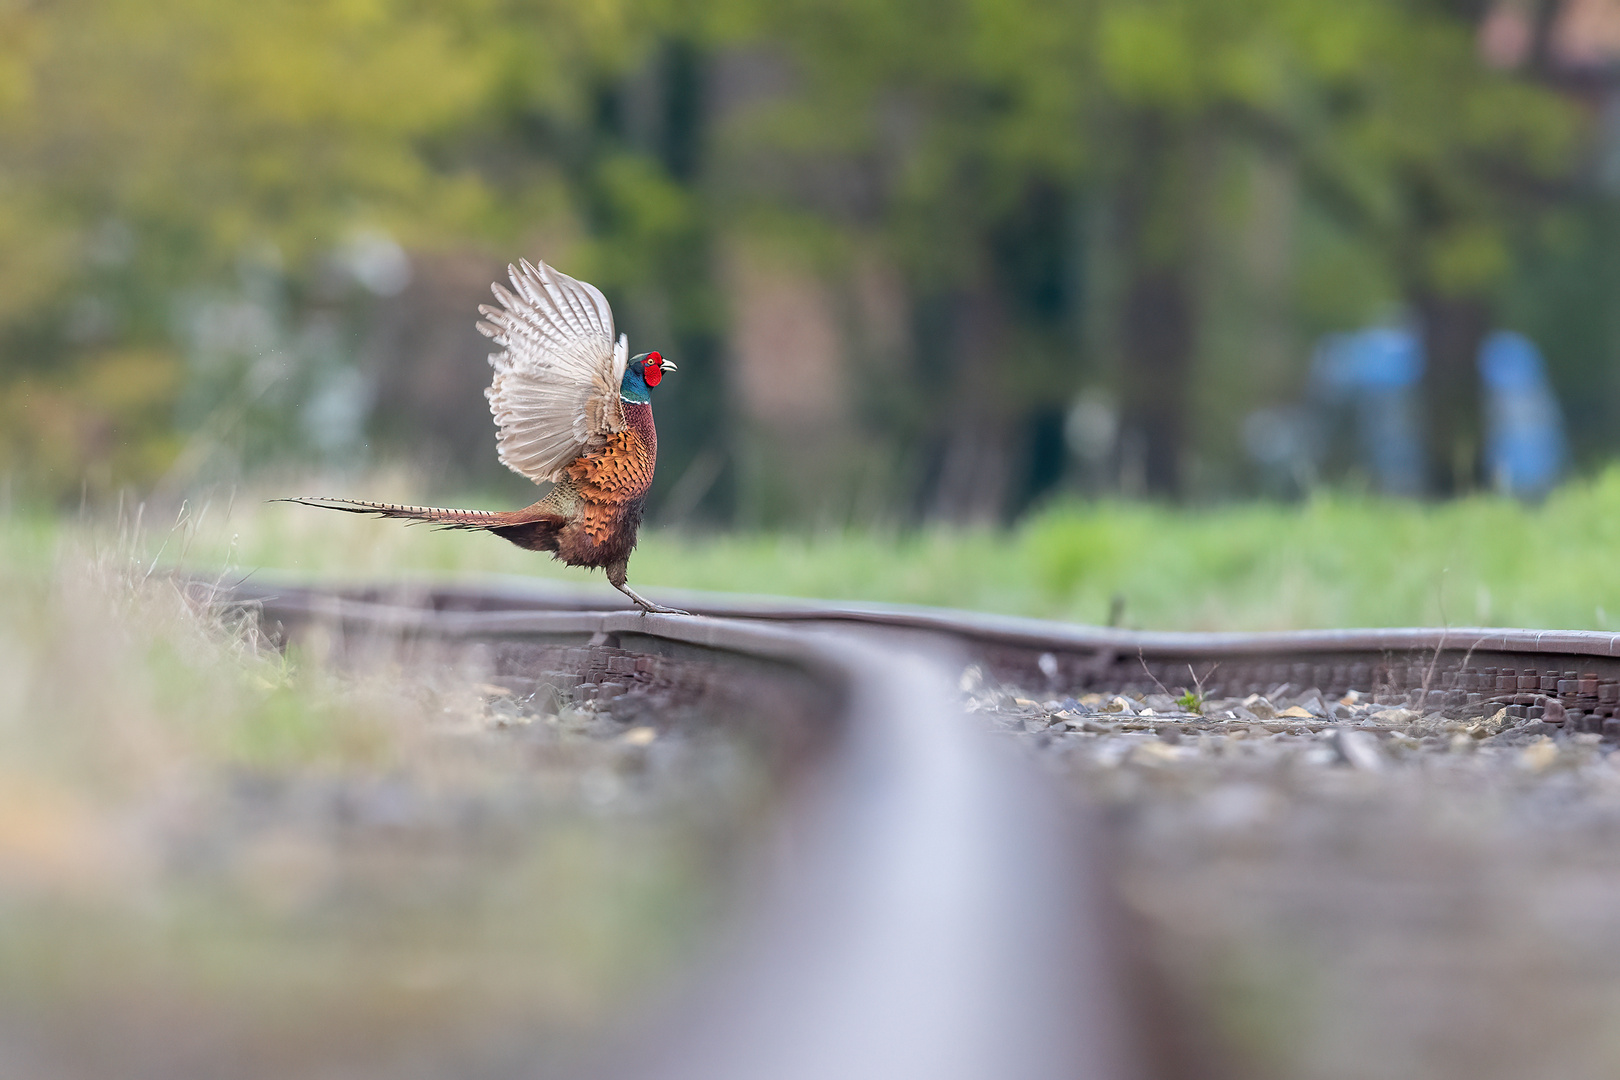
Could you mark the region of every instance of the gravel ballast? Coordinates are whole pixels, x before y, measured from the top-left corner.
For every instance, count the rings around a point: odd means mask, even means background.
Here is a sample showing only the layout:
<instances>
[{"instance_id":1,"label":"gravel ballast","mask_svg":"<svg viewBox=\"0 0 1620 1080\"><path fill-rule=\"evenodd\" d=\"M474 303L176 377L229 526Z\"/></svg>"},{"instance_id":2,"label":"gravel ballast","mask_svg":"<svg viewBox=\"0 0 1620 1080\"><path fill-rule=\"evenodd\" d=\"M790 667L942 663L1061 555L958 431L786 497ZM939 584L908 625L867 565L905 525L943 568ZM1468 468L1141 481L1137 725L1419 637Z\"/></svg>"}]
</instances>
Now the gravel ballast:
<instances>
[{"instance_id":1,"label":"gravel ballast","mask_svg":"<svg viewBox=\"0 0 1620 1080\"><path fill-rule=\"evenodd\" d=\"M1121 893L1144 927L1151 957L1175 992L1214 1033L1221 1053L1200 1063L1212 1075L1330 1078L1391 1077L1611 1077L1620 1074L1620 1029L1611 1020L1620 1004L1620 759L1598 733L1574 733L1500 709L1462 717L1408 709L1402 703L1282 685L1238 699L1200 701L1177 686L1146 693L1054 697L996 683L971 666L960 686L968 708L1102 810L1118 854Z\"/></svg>"}]
</instances>

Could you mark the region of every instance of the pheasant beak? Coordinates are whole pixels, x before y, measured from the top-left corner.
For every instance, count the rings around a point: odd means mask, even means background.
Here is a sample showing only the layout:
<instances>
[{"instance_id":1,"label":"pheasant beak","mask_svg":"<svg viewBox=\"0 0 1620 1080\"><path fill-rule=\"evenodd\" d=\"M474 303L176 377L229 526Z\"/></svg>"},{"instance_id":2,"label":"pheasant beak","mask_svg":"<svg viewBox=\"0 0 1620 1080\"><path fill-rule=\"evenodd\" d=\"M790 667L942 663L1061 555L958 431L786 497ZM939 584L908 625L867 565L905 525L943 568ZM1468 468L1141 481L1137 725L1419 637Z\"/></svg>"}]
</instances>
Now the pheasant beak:
<instances>
[{"instance_id":1,"label":"pheasant beak","mask_svg":"<svg viewBox=\"0 0 1620 1080\"><path fill-rule=\"evenodd\" d=\"M660 370L665 371L672 371L677 370L677 366L670 360L661 356L659 362Z\"/></svg>"}]
</instances>

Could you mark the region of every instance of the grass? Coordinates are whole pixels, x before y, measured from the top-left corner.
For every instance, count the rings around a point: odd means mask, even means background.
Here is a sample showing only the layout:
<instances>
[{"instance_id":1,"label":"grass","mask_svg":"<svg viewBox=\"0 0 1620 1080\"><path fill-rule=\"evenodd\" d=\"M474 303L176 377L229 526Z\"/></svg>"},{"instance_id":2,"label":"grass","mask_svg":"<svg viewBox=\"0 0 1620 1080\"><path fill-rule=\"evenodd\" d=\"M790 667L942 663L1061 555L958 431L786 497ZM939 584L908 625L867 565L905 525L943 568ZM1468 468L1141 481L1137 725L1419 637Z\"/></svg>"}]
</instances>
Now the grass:
<instances>
[{"instance_id":1,"label":"grass","mask_svg":"<svg viewBox=\"0 0 1620 1080\"><path fill-rule=\"evenodd\" d=\"M1620 630L1620 466L1589 480L1568 484L1538 507L1488 495L1435 505L1325 492L1300 505L1246 504L1192 510L1126 503L1058 503L1011 530L930 528L903 533L856 530L807 534L697 534L647 528L630 567L632 585L926 604L1099 623L1107 620L1116 596L1123 600L1125 625L1158 629L1258 629L1445 624ZM582 584L603 579L484 535L445 532L261 501L262 492L201 510L187 553L171 547L160 559L209 570L226 563L265 573L321 578L432 578L510 575ZM15 516L6 526L13 547L48 548L51 524ZM412 493L404 486L374 493L403 499Z\"/></svg>"},{"instance_id":2,"label":"grass","mask_svg":"<svg viewBox=\"0 0 1620 1080\"><path fill-rule=\"evenodd\" d=\"M177 523L111 534L95 524L14 509L0 513L0 956L1 1043L19 1031L79 1047L93 1030L112 1064L79 1070L117 1076L122 1054L147 1039L159 1061L167 1031L242 1032L265 1045L225 1041L207 1051L226 1061L247 1054L269 1075L288 1074L409 1036L454 1055L499 1043L496 1030L578 1028L608 1017L623 991L670 958L700 919L714 847L671 815L621 821L534 789L536 761L453 733L480 718L475 672L421 673L387 665L339 676L308 657L267 648L251 625L185 598L162 571L173 566L227 579L249 574L368 580L513 575L579 583L602 580L486 536L432 531L263 501L267 491L193 504ZM1326 493L1298 506L1253 504L1194 510L1116 503L1055 504L1014 529L703 535L648 529L631 567L634 585L930 604L1096 622L1122 597L1126 624L1148 628L1243 629L1449 623L1611 629L1620 617L1620 467L1532 507L1486 496L1436 506ZM310 809L336 790L362 803L403 786L431 807L483 805L507 824L479 840L433 832L347 841ZM265 818L257 790L280 791Z\"/></svg>"},{"instance_id":3,"label":"grass","mask_svg":"<svg viewBox=\"0 0 1620 1080\"><path fill-rule=\"evenodd\" d=\"M187 558L198 526L120 534L13 514L0 529L0 1032L1 1059L49 1062L65 1075L190 1074L229 1061L234 1076L304 1075L393 1052L443 1057L436 1075L472 1071L543 1036L562 1053L586 1032L615 1018L636 988L669 970L712 916L714 874L738 839L703 816L744 822L759 809L753 789L721 792L723 811L679 787L656 790L642 811L585 793L590 772L636 777L634 756L614 745L507 738L491 729L476 662L411 670L379 653L359 670L332 671L313 657L269 648L249 621L187 596L161 570L164 558Z\"/></svg>"}]
</instances>

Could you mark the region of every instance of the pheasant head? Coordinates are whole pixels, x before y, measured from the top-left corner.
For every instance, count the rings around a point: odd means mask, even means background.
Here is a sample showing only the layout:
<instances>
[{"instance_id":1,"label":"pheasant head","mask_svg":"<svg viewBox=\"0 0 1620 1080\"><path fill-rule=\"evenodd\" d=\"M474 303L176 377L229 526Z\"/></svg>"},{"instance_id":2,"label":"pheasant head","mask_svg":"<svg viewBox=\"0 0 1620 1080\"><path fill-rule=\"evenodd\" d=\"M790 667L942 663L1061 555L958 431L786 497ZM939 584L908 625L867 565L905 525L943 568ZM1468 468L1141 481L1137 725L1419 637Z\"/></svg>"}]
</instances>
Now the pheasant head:
<instances>
[{"instance_id":1,"label":"pheasant head","mask_svg":"<svg viewBox=\"0 0 1620 1080\"><path fill-rule=\"evenodd\" d=\"M640 403L650 403L650 389L660 383L664 372L676 370L676 365L656 352L635 355L627 364L621 383L621 398L626 401Z\"/></svg>"}]
</instances>

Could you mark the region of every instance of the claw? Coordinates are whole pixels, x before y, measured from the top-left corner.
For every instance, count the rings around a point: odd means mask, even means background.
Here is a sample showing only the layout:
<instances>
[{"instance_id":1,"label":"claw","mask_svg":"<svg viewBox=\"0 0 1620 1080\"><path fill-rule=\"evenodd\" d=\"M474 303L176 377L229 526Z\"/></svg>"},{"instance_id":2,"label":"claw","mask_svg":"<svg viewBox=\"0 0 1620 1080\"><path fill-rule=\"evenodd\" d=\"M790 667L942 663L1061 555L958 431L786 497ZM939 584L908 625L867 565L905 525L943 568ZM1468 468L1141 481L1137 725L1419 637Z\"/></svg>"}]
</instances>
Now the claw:
<instances>
[{"instance_id":1,"label":"claw","mask_svg":"<svg viewBox=\"0 0 1620 1080\"><path fill-rule=\"evenodd\" d=\"M691 616L691 612L681 609L672 608L654 604L642 604L642 615L651 614L661 614L680 615Z\"/></svg>"},{"instance_id":2,"label":"claw","mask_svg":"<svg viewBox=\"0 0 1620 1080\"><path fill-rule=\"evenodd\" d=\"M642 609L641 614L666 614L691 616L690 612L684 610L667 607L650 602L639 595L626 584L621 584L609 581L618 589L626 595Z\"/></svg>"}]
</instances>

